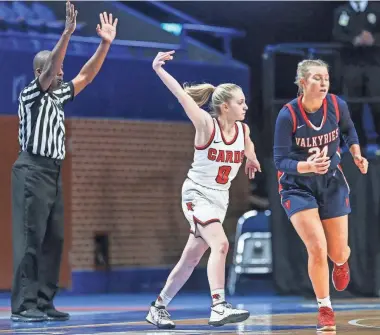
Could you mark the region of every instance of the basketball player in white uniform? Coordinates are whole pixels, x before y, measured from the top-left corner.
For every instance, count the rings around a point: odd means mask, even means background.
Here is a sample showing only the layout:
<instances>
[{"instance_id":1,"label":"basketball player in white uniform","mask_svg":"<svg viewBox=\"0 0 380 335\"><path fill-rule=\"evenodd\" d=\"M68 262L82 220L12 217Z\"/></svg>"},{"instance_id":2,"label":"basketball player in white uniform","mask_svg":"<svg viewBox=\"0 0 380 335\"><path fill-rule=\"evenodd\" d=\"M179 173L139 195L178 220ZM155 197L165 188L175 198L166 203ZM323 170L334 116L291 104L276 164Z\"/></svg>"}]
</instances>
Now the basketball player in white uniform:
<instances>
[{"instance_id":1,"label":"basketball player in white uniform","mask_svg":"<svg viewBox=\"0 0 380 335\"><path fill-rule=\"evenodd\" d=\"M173 51L158 54L154 60L152 66L158 76L179 101L196 129L194 161L182 188L182 206L185 216L190 224L190 236L180 259L170 274L164 288L159 295L156 301L152 303L146 320L161 329L170 329L175 327L166 308L173 298L188 279L206 250L211 247L207 270L212 302L209 324L215 326L221 326L227 323L242 322L250 316L248 311L234 308L225 301L225 263L229 245L222 225L227 211L229 200L229 189L232 181L236 176L245 156L247 157L246 166L246 172L250 178L254 178L255 173L262 170L255 154L254 145L250 139L248 126L241 122L245 117L247 107L244 95L240 87L234 84L222 84L216 87L209 84L203 84L182 88L178 82L162 67L166 61L173 59ZM199 108L207 103L211 97L211 113Z\"/></svg>"}]
</instances>

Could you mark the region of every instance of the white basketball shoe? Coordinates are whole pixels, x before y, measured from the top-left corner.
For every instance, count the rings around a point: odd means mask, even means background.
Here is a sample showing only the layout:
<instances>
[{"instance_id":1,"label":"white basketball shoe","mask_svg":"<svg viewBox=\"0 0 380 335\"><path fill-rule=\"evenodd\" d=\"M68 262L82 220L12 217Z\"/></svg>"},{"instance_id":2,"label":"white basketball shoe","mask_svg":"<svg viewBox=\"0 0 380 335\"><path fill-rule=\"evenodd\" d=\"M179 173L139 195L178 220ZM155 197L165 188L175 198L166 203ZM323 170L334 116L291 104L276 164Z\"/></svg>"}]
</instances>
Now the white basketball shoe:
<instances>
[{"instance_id":1,"label":"white basketball shoe","mask_svg":"<svg viewBox=\"0 0 380 335\"><path fill-rule=\"evenodd\" d=\"M155 302L154 301L151 305L150 309L146 317L146 321L156 326L157 328L162 329L171 329L175 328L175 323L170 319L170 315L169 313L164 306L155 306Z\"/></svg>"},{"instance_id":2,"label":"white basketball shoe","mask_svg":"<svg viewBox=\"0 0 380 335\"><path fill-rule=\"evenodd\" d=\"M236 309L226 302L223 302L218 304L211 307L211 313L210 318L208 324L214 326L222 326L229 323L236 323L245 321L250 315L248 311L240 309Z\"/></svg>"}]
</instances>

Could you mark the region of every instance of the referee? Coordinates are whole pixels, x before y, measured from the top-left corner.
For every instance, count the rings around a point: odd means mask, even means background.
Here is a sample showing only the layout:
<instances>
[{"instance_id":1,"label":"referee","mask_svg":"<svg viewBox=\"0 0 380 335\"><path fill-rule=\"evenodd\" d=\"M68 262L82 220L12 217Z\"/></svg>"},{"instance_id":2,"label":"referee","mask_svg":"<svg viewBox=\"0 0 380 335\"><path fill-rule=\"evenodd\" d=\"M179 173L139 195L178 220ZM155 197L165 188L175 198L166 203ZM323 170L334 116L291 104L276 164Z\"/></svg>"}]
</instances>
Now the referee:
<instances>
[{"instance_id":1,"label":"referee","mask_svg":"<svg viewBox=\"0 0 380 335\"><path fill-rule=\"evenodd\" d=\"M380 84L379 80L380 74L380 3L373 1L359 0L361 1L350 1L338 7L334 12L334 19L333 36L334 40L343 44L341 51L340 57L343 67L342 81L343 79L343 92L347 98L380 97ZM350 112L359 137L360 144L365 148L369 142L365 130L363 120L363 104L359 103L349 103ZM374 127L377 133L377 144L380 145L380 102L369 103L374 123Z\"/></svg>"},{"instance_id":2,"label":"referee","mask_svg":"<svg viewBox=\"0 0 380 335\"><path fill-rule=\"evenodd\" d=\"M93 56L83 67L78 75L70 82L64 83L62 65L70 38L75 29L77 12L68 0L66 6L66 20L64 32L52 51L41 51L34 57L33 66L35 78L28 86L23 89L19 97L19 136L20 150L19 155L12 169L12 185L13 265L14 269L11 301L12 321L22 322L69 319L69 314L58 311L54 308L53 299L58 290L59 276L64 235L62 181L61 177L62 162L65 157L65 141L64 106L86 87L98 73L105 59L111 44L116 35L117 19L113 20L111 14L101 13L97 33L101 39L101 43Z\"/></svg>"}]
</instances>

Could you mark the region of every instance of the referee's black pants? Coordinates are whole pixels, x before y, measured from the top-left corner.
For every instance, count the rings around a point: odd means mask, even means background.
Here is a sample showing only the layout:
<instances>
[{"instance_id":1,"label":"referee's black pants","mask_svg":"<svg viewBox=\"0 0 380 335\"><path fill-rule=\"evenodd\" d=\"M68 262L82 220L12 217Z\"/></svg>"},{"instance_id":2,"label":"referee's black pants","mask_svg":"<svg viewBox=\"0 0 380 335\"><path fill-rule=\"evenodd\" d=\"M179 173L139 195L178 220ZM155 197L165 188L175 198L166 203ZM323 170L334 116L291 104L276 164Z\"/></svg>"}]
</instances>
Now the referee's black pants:
<instances>
[{"instance_id":1,"label":"referee's black pants","mask_svg":"<svg viewBox=\"0 0 380 335\"><path fill-rule=\"evenodd\" d=\"M61 175L61 161L34 155L22 151L12 168L12 228L13 250L13 279L11 301L12 313L18 313L31 308L53 306L53 299L58 289L59 276L63 246L64 233L62 184Z\"/></svg>"},{"instance_id":2,"label":"referee's black pants","mask_svg":"<svg viewBox=\"0 0 380 335\"><path fill-rule=\"evenodd\" d=\"M354 65L349 64L344 67L343 83L344 87L344 93L346 97L380 97L380 65L366 65L362 64ZM363 103L348 103L352 120L355 126L359 139L361 145L365 146L368 143L363 123ZM380 145L380 102L378 103L370 103L369 105L373 118L375 131L378 133L377 141Z\"/></svg>"}]
</instances>

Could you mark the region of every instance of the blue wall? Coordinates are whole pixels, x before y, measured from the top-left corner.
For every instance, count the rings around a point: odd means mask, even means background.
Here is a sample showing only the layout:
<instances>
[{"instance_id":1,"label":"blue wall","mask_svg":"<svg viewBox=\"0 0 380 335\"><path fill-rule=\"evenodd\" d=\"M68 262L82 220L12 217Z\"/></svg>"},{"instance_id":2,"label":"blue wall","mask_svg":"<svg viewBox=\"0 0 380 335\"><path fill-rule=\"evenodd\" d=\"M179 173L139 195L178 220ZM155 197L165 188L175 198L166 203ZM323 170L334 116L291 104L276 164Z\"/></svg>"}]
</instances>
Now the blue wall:
<instances>
[{"instance_id":1,"label":"blue wall","mask_svg":"<svg viewBox=\"0 0 380 335\"><path fill-rule=\"evenodd\" d=\"M66 106L66 116L85 117L118 118L157 120L176 121L188 120L178 102L172 95L153 71L151 65L151 61L135 59L118 59L109 57L98 75L89 87L76 97L75 102ZM32 62L35 54L18 51L8 51L0 50L0 72L2 76L0 83L0 97L1 101L0 114L17 114L17 98L20 91L25 85L33 79ZM165 67L181 84L185 82L209 82L215 85L225 82L233 82L243 87L245 94L249 99L249 73L247 69L230 66L224 66L200 63L178 61L174 60ZM68 55L64 63L65 81L74 78L89 57Z\"/></svg>"},{"instance_id":2,"label":"blue wall","mask_svg":"<svg viewBox=\"0 0 380 335\"><path fill-rule=\"evenodd\" d=\"M114 293L127 293L150 292L157 293L163 288L172 268L161 267L155 268L125 268L113 269L110 271L97 270L99 271L74 271L72 274L72 287L62 291L62 294L68 295L85 294ZM253 293L262 295L273 293L273 284L271 278L271 274L264 274L266 275L241 276L236 289L236 294L248 295ZM209 285L207 275L207 271L205 267L196 267L190 278L181 290L181 292L209 292ZM226 267L226 283L229 271Z\"/></svg>"}]
</instances>

